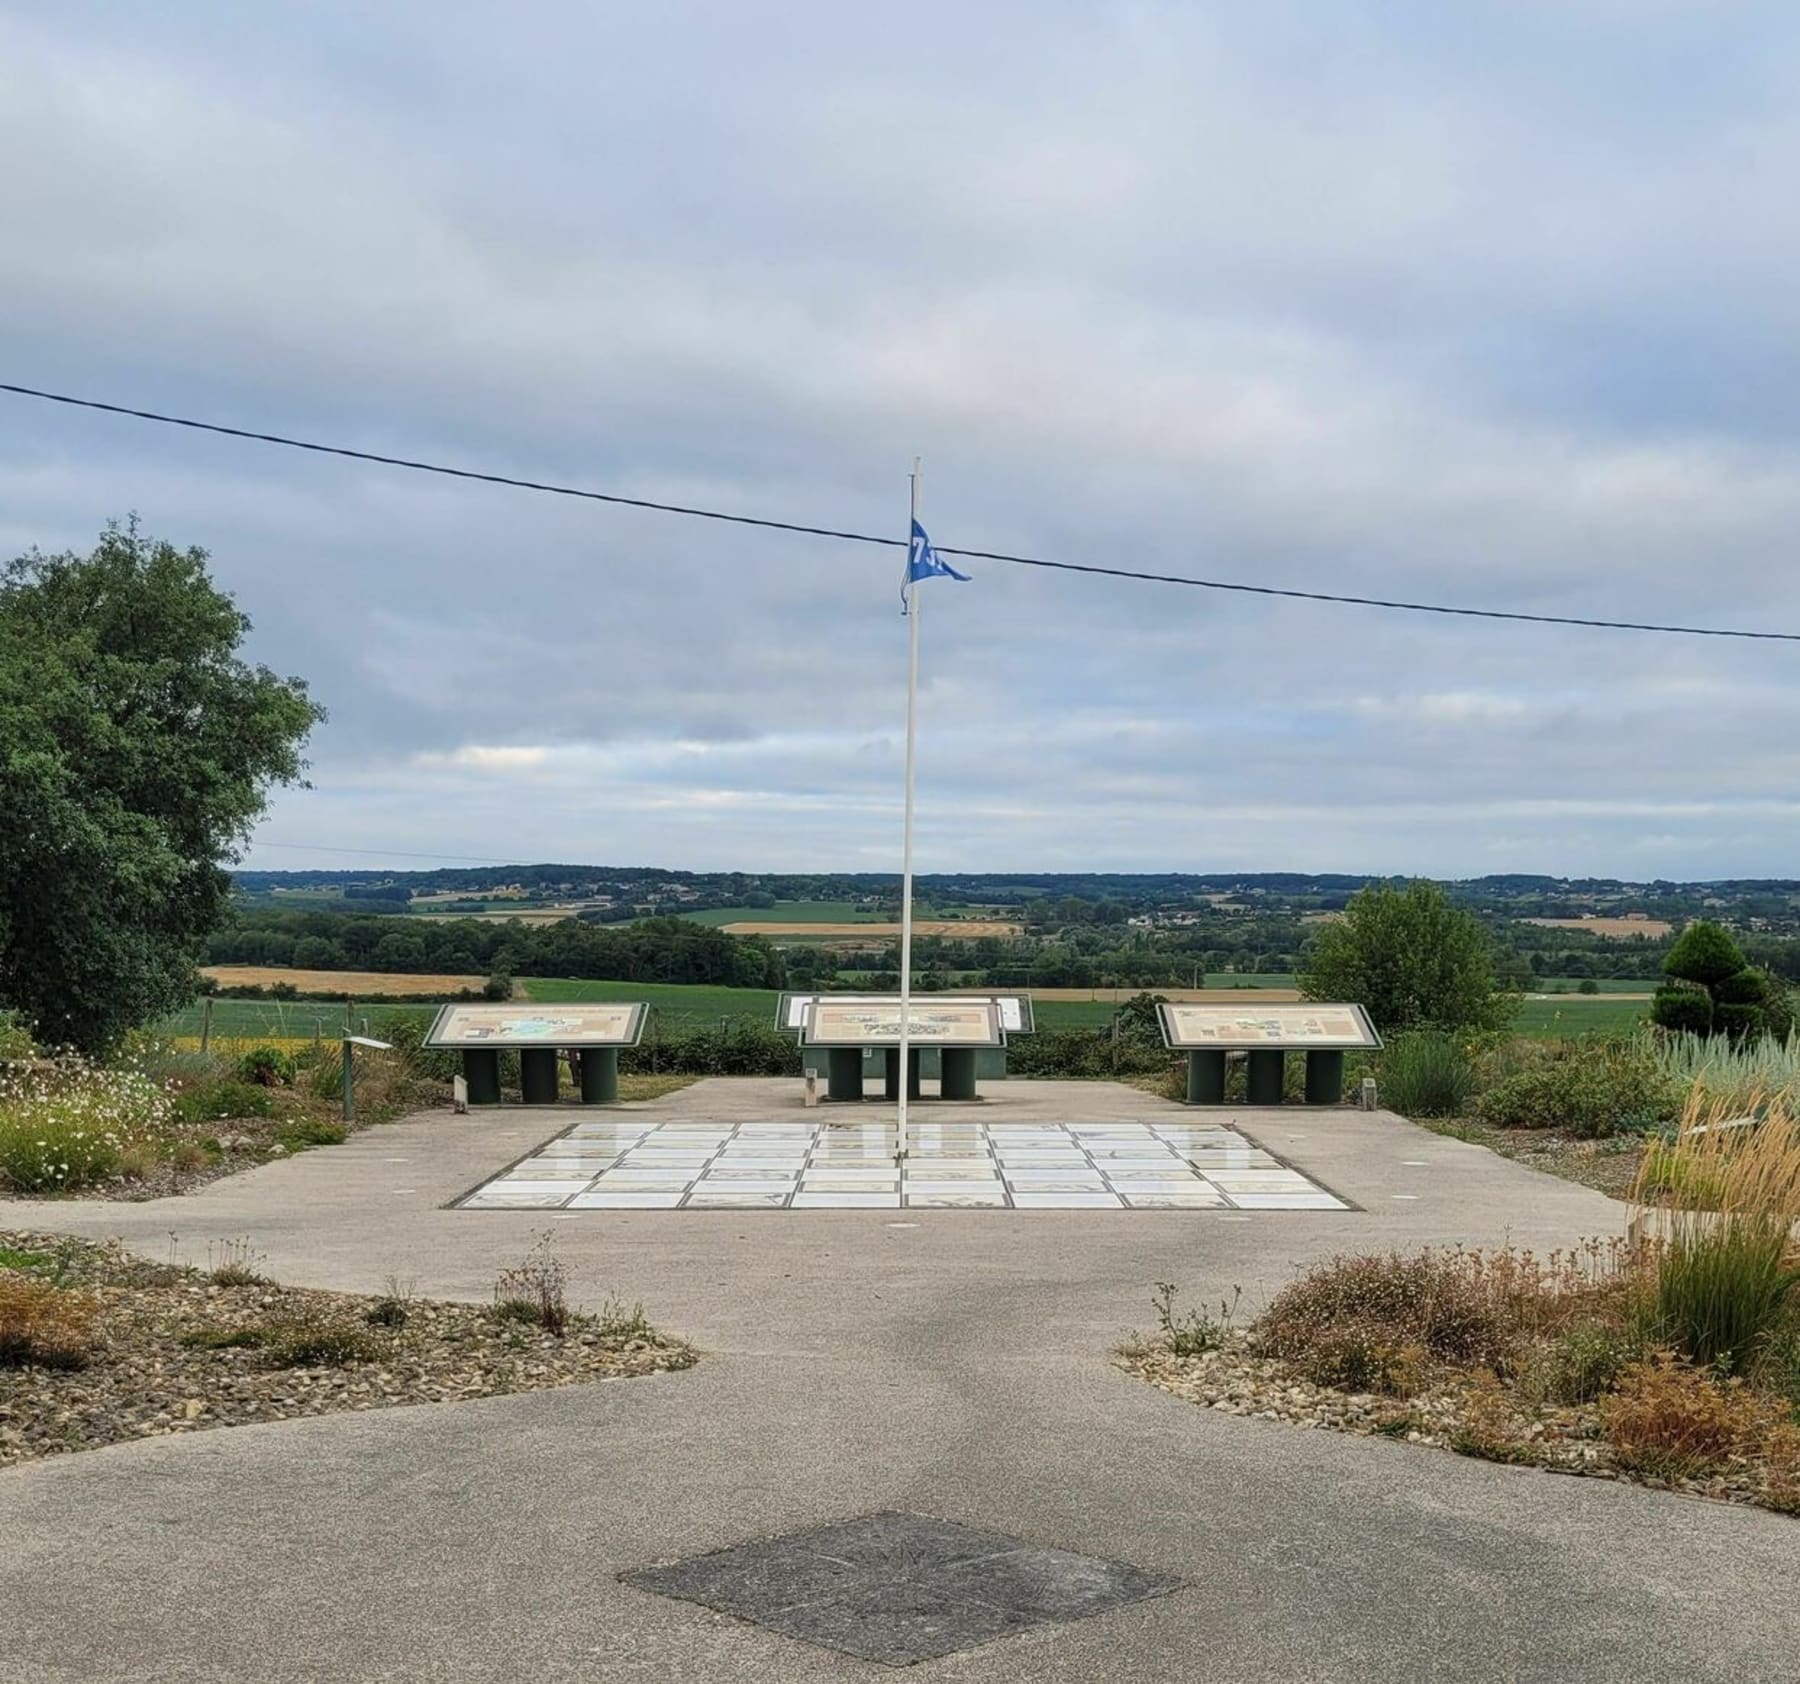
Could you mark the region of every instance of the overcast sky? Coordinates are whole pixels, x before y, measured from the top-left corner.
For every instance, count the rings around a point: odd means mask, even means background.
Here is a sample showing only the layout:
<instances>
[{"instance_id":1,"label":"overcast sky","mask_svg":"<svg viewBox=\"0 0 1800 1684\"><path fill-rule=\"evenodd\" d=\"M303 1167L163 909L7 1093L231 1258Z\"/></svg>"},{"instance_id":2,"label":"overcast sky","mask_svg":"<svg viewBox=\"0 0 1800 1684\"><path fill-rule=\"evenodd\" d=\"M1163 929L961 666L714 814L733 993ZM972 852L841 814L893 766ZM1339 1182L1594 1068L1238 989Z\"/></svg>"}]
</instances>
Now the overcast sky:
<instances>
[{"instance_id":1,"label":"overcast sky","mask_svg":"<svg viewBox=\"0 0 1800 1684\"><path fill-rule=\"evenodd\" d=\"M771 517L901 535L913 454L937 541L1134 568L1540 612L1800 630L1800 220L1800 10L1725 0L1400 0L1376 5L918 0L898 13L822 0L632 6L58 1L0 5L0 379L382 451ZM0 396L0 553L88 546L109 516L200 546L255 623L254 656L307 679L332 716L312 742L313 789L279 795L247 858L270 869L484 858L755 868L897 869L906 667L895 552L607 508L280 451ZM922 869L1256 869L1800 876L1799 646L1515 626L1289 603L980 563L925 590L919 856Z\"/></svg>"}]
</instances>

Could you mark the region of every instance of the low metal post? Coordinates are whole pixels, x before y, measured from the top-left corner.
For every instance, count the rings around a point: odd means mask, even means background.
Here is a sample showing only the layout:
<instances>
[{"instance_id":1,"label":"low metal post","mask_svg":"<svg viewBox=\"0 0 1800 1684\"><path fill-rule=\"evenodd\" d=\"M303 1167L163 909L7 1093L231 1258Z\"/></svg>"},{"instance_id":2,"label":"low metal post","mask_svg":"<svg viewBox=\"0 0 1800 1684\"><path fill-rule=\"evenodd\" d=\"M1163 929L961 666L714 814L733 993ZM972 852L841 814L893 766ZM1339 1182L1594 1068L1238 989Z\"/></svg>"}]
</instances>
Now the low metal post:
<instances>
[{"instance_id":1,"label":"low metal post","mask_svg":"<svg viewBox=\"0 0 1800 1684\"><path fill-rule=\"evenodd\" d=\"M554 1105L558 1100L559 1086L556 1049L533 1047L520 1050L520 1085L522 1102L529 1105Z\"/></svg>"},{"instance_id":2,"label":"low metal post","mask_svg":"<svg viewBox=\"0 0 1800 1684\"><path fill-rule=\"evenodd\" d=\"M944 1047L940 1054L940 1098L947 1100L967 1101L977 1098L976 1052L971 1048Z\"/></svg>"},{"instance_id":3,"label":"low metal post","mask_svg":"<svg viewBox=\"0 0 1800 1684\"><path fill-rule=\"evenodd\" d=\"M342 1117L347 1122L354 1119L354 1046L347 1037L342 1044Z\"/></svg>"},{"instance_id":4,"label":"low metal post","mask_svg":"<svg viewBox=\"0 0 1800 1684\"><path fill-rule=\"evenodd\" d=\"M208 1053L211 1036L214 1002L210 995L203 1000L203 1018L200 1039L200 1051L202 1055Z\"/></svg>"},{"instance_id":5,"label":"low metal post","mask_svg":"<svg viewBox=\"0 0 1800 1684\"><path fill-rule=\"evenodd\" d=\"M1313 1050L1306 1053L1305 1072L1305 1099L1308 1104L1335 1105L1342 1103L1345 1059L1342 1050Z\"/></svg>"},{"instance_id":6,"label":"low metal post","mask_svg":"<svg viewBox=\"0 0 1800 1684\"><path fill-rule=\"evenodd\" d=\"M1187 1074L1187 1103L1192 1104L1217 1105L1225 1102L1226 1056L1224 1050L1203 1050L1189 1051Z\"/></svg>"},{"instance_id":7,"label":"low metal post","mask_svg":"<svg viewBox=\"0 0 1800 1684\"><path fill-rule=\"evenodd\" d=\"M498 1051L492 1048L466 1049L463 1054L464 1076L466 1082L468 1103L472 1106L488 1106L501 1104L500 1060Z\"/></svg>"},{"instance_id":8,"label":"low metal post","mask_svg":"<svg viewBox=\"0 0 1800 1684\"><path fill-rule=\"evenodd\" d=\"M1279 1050L1257 1049L1248 1054L1247 1087L1247 1103L1256 1106L1278 1106L1283 1099L1285 1055Z\"/></svg>"},{"instance_id":9,"label":"low metal post","mask_svg":"<svg viewBox=\"0 0 1800 1684\"><path fill-rule=\"evenodd\" d=\"M619 1095L619 1051L615 1047L599 1048L589 1047L579 1054L581 1100L585 1104L608 1104L617 1102Z\"/></svg>"},{"instance_id":10,"label":"low metal post","mask_svg":"<svg viewBox=\"0 0 1800 1684\"><path fill-rule=\"evenodd\" d=\"M832 1047L827 1050L827 1098L835 1102L860 1101L864 1095L863 1072L863 1054L861 1048Z\"/></svg>"}]
</instances>

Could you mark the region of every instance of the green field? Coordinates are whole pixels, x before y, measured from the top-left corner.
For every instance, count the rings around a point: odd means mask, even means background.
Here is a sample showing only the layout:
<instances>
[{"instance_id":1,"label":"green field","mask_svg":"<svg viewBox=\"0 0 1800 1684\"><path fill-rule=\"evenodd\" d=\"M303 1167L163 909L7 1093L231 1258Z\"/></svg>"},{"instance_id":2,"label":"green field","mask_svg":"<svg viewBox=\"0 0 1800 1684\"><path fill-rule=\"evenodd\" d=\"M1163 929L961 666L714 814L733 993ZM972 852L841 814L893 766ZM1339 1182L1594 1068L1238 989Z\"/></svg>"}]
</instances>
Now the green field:
<instances>
[{"instance_id":1,"label":"green field","mask_svg":"<svg viewBox=\"0 0 1800 1684\"><path fill-rule=\"evenodd\" d=\"M344 1031L345 1013L342 1003L225 999L212 1001L212 1035L221 1040L320 1038L333 1041ZM366 1019L372 1030L397 1018L426 1018L438 1008L432 1005L358 1005L354 1009L354 1026L359 1033ZM199 1036L203 1024L204 1004L196 1002L158 1026L162 1033L183 1036Z\"/></svg>"},{"instance_id":2,"label":"green field","mask_svg":"<svg viewBox=\"0 0 1800 1684\"><path fill-rule=\"evenodd\" d=\"M1527 989L1528 994L1557 990L1572 994L1579 992L1583 980L1591 980L1595 991L1601 994L1634 993L1652 993L1657 985L1656 981L1648 979L1620 979L1612 978L1590 979L1545 977L1534 979Z\"/></svg>"},{"instance_id":3,"label":"green field","mask_svg":"<svg viewBox=\"0 0 1800 1684\"><path fill-rule=\"evenodd\" d=\"M666 1031L715 1025L725 1018L773 1025L778 997L774 991L710 986L527 977L518 983L523 997L548 1002L646 1000L654 1007L655 1021ZM335 1039L344 1029L344 1007L330 1003L219 999L213 1002L213 1035L222 1040L276 1038ZM1609 1032L1628 1028L1647 1019L1649 1001L1574 994L1524 1001L1515 1027L1522 1034L1545 1036ZM1042 1029L1103 1028L1110 1024L1117 1006L1108 1000L1039 1000L1035 1019ZM373 1030L398 1018L427 1019L437 1008L432 1004L356 1006L355 1023L359 1031L365 1019ZM203 1007L197 1002L160 1026L165 1033L189 1036L200 1034ZM1256 979L1266 986L1292 987L1292 977ZM1254 990L1246 988L1247 1004L1253 1003Z\"/></svg>"},{"instance_id":4,"label":"green field","mask_svg":"<svg viewBox=\"0 0 1800 1684\"><path fill-rule=\"evenodd\" d=\"M746 1019L773 1026L779 997L775 991L710 986L552 978L521 978L517 987L531 999L552 1002L647 1000L665 1028L683 1020L691 1026L716 1025L721 1018Z\"/></svg>"},{"instance_id":5,"label":"green field","mask_svg":"<svg viewBox=\"0 0 1800 1684\"><path fill-rule=\"evenodd\" d=\"M1514 1025L1520 1034L1543 1036L1576 1035L1627 1029L1648 1020L1649 1000L1612 999L1603 994L1585 996L1572 994L1544 999L1525 999Z\"/></svg>"}]
</instances>

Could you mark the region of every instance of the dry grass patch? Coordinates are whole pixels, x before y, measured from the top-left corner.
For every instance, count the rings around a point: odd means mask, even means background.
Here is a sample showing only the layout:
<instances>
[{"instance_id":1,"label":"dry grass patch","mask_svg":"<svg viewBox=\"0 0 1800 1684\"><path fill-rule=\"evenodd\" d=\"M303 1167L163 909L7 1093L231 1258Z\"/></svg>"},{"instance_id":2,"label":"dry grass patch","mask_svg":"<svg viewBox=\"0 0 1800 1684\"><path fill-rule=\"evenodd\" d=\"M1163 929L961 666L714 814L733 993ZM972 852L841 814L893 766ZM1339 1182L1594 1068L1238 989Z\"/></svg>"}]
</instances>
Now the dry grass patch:
<instances>
[{"instance_id":1,"label":"dry grass patch","mask_svg":"<svg viewBox=\"0 0 1800 1684\"><path fill-rule=\"evenodd\" d=\"M213 965L201 967L202 973L223 987L262 987L289 984L301 992L341 995L409 995L432 996L482 990L485 977L434 973L396 973L301 969L279 966Z\"/></svg>"}]
</instances>

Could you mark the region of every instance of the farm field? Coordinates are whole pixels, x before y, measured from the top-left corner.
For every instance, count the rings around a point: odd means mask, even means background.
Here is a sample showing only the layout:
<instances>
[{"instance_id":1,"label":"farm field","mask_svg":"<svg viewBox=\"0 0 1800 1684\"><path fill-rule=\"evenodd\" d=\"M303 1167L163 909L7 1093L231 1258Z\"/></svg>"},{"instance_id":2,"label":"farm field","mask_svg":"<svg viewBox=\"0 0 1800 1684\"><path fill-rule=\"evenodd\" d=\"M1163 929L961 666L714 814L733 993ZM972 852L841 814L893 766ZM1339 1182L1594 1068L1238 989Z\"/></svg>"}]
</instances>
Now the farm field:
<instances>
[{"instance_id":1,"label":"farm field","mask_svg":"<svg viewBox=\"0 0 1800 1684\"><path fill-rule=\"evenodd\" d=\"M901 933L900 925L894 922L850 921L837 922L752 920L729 923L721 926L728 934L776 937L853 937L898 938ZM1009 938L1021 935L1023 926L1015 922L994 920L914 919L915 936L943 936L973 939L983 937Z\"/></svg>"},{"instance_id":2,"label":"farm field","mask_svg":"<svg viewBox=\"0 0 1800 1684\"><path fill-rule=\"evenodd\" d=\"M1660 938L1672 933L1673 925L1664 920L1626 917L1594 917L1590 918L1524 918L1520 922L1543 928L1579 930L1607 938L1627 938L1635 936Z\"/></svg>"},{"instance_id":3,"label":"farm field","mask_svg":"<svg viewBox=\"0 0 1800 1684\"><path fill-rule=\"evenodd\" d=\"M1592 980L1596 991L1601 994L1650 997L1657 985L1653 980L1641 978L1610 978L1592 979L1543 977L1534 979L1525 992L1539 996L1555 989L1565 993L1577 993L1584 980Z\"/></svg>"},{"instance_id":4,"label":"farm field","mask_svg":"<svg viewBox=\"0 0 1800 1684\"><path fill-rule=\"evenodd\" d=\"M726 927L748 921L775 919L794 924L850 924L877 923L881 921L878 914L860 912L854 903L845 901L786 901L763 907L744 906L716 908L678 914L686 920L715 927Z\"/></svg>"},{"instance_id":5,"label":"farm field","mask_svg":"<svg viewBox=\"0 0 1800 1684\"><path fill-rule=\"evenodd\" d=\"M288 983L301 991L355 995L386 994L433 996L480 990L485 978L464 975L296 969L292 967L241 965L202 966L202 973L223 986L271 986Z\"/></svg>"}]
</instances>

